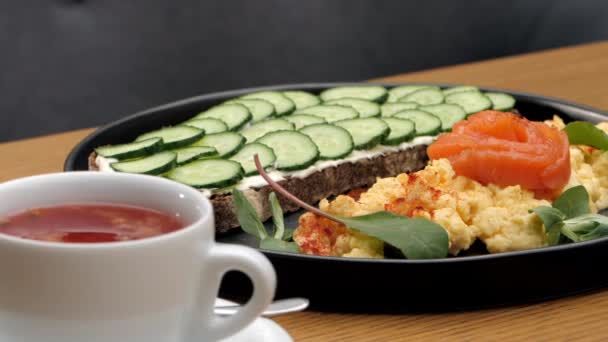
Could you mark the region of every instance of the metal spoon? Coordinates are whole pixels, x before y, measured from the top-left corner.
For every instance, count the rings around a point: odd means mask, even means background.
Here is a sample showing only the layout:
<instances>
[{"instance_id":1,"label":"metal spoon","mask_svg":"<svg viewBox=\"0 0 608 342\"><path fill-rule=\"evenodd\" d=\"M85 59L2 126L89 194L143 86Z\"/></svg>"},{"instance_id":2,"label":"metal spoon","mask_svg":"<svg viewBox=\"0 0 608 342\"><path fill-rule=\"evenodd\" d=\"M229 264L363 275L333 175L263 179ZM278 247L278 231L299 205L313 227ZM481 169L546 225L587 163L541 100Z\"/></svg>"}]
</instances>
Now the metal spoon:
<instances>
[{"instance_id":1,"label":"metal spoon","mask_svg":"<svg viewBox=\"0 0 608 342\"><path fill-rule=\"evenodd\" d=\"M301 311L306 309L309 304L309 300L305 298L287 298L272 302L262 314L262 316L268 317ZM230 304L224 305L220 304L214 308L214 312L219 315L232 315L236 313L241 306L240 304L223 300L222 302Z\"/></svg>"}]
</instances>

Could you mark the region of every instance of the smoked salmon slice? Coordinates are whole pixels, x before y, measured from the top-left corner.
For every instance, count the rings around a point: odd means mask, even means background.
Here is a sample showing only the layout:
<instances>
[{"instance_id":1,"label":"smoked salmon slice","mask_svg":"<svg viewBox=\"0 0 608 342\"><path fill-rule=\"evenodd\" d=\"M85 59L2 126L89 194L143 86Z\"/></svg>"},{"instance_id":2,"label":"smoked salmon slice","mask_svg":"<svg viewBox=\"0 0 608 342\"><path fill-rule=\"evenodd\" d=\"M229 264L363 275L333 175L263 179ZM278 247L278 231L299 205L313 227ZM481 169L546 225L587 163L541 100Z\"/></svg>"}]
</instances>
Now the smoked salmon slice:
<instances>
[{"instance_id":1,"label":"smoked salmon slice","mask_svg":"<svg viewBox=\"0 0 608 342\"><path fill-rule=\"evenodd\" d=\"M457 174L476 180L483 184L491 183L501 186L519 185L534 192L537 197L551 199L558 195L569 179L571 170L570 163L568 138L564 132L540 122L530 121L514 113L495 111L483 111L470 116L467 120L455 124L451 132L443 134L426 150L431 159L447 158Z\"/></svg>"}]
</instances>

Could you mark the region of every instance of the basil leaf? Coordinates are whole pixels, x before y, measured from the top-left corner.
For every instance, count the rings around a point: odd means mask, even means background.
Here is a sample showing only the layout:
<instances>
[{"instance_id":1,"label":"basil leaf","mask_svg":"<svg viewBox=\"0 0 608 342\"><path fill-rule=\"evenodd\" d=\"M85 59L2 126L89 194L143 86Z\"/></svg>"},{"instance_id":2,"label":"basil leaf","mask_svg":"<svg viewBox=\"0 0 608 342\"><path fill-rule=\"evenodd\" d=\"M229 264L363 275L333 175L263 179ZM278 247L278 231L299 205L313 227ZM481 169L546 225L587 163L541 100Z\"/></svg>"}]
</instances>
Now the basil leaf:
<instances>
[{"instance_id":1,"label":"basil leaf","mask_svg":"<svg viewBox=\"0 0 608 342\"><path fill-rule=\"evenodd\" d=\"M608 150L608 135L603 131L592 124L593 123L578 121L567 124L564 130L567 133L570 144L581 144L591 146L603 150Z\"/></svg>"},{"instance_id":2,"label":"basil leaf","mask_svg":"<svg viewBox=\"0 0 608 342\"><path fill-rule=\"evenodd\" d=\"M588 195L584 187L578 186L565 191L554 203L553 207L541 206L529 211L536 213L541 219L547 231L547 240L549 245L555 245L561 243L585 241L608 236L608 217L598 214L589 214Z\"/></svg>"},{"instance_id":3,"label":"basil leaf","mask_svg":"<svg viewBox=\"0 0 608 342\"><path fill-rule=\"evenodd\" d=\"M572 218L589 213L590 212L589 203L589 196L585 188L581 185L582 186L576 186L567 190L558 197L554 202L552 206L557 209L561 211L567 218Z\"/></svg>"},{"instance_id":4,"label":"basil leaf","mask_svg":"<svg viewBox=\"0 0 608 342\"><path fill-rule=\"evenodd\" d=\"M568 229L578 236L578 241L585 241L601 237L608 235L608 217L597 214L587 214L575 218L569 219L564 222Z\"/></svg>"},{"instance_id":5,"label":"basil leaf","mask_svg":"<svg viewBox=\"0 0 608 342\"><path fill-rule=\"evenodd\" d=\"M284 234L285 229L284 222L283 212L277 197L275 193L271 192L269 195L269 201L271 208L273 221L275 228L274 239L282 239Z\"/></svg>"},{"instance_id":6,"label":"basil leaf","mask_svg":"<svg viewBox=\"0 0 608 342\"><path fill-rule=\"evenodd\" d=\"M550 229L552 227L556 224L561 223L566 217L560 210L553 207L545 206L540 206L531 210L533 212L539 216L545 226L546 229Z\"/></svg>"},{"instance_id":7,"label":"basil leaf","mask_svg":"<svg viewBox=\"0 0 608 342\"><path fill-rule=\"evenodd\" d=\"M608 218L602 215L594 214L586 214L577 217L565 220L564 223L574 232L578 234L585 234L593 230L597 225L604 224L608 225Z\"/></svg>"},{"instance_id":8,"label":"basil leaf","mask_svg":"<svg viewBox=\"0 0 608 342\"><path fill-rule=\"evenodd\" d=\"M608 218L601 215L593 214L588 214L565 220L562 229L562 233L569 239L575 242L588 240L601 236L603 229L595 230L599 227L604 226L608 227Z\"/></svg>"},{"instance_id":9,"label":"basil leaf","mask_svg":"<svg viewBox=\"0 0 608 342\"><path fill-rule=\"evenodd\" d=\"M294 242L287 242L282 240L271 238L267 238L260 241L260 248L263 249L268 250L288 252L295 253L300 253L298 245Z\"/></svg>"},{"instance_id":10,"label":"basil leaf","mask_svg":"<svg viewBox=\"0 0 608 342\"><path fill-rule=\"evenodd\" d=\"M547 242L549 246L558 245L561 232L561 228L563 225L563 221L566 217L561 211L555 208L547 206L541 206L530 210L533 212L541 219L545 227L547 234Z\"/></svg>"},{"instance_id":11,"label":"basil leaf","mask_svg":"<svg viewBox=\"0 0 608 342\"><path fill-rule=\"evenodd\" d=\"M578 235L570 229L570 227L564 224L564 225L561 226L560 230L561 234L567 238L568 239L574 242L579 242L580 240Z\"/></svg>"},{"instance_id":12,"label":"basil leaf","mask_svg":"<svg viewBox=\"0 0 608 342\"><path fill-rule=\"evenodd\" d=\"M397 248L409 259L420 259L443 258L447 256L449 243L448 235L444 228L438 224L426 219L418 218L413 219L382 211L368 215L353 217L336 217L336 219L342 222L351 229L358 231L379 239Z\"/></svg>"},{"instance_id":13,"label":"basil leaf","mask_svg":"<svg viewBox=\"0 0 608 342\"><path fill-rule=\"evenodd\" d=\"M244 231L249 234L255 236L261 240L265 239L268 235L257 213L251 204L242 192L235 188L232 193L233 195L233 201L238 221Z\"/></svg>"},{"instance_id":14,"label":"basil leaf","mask_svg":"<svg viewBox=\"0 0 608 342\"><path fill-rule=\"evenodd\" d=\"M597 225L595 228L588 233L578 236L580 237L580 241L585 241L595 239L606 236L608 236L608 226L606 225Z\"/></svg>"},{"instance_id":15,"label":"basil leaf","mask_svg":"<svg viewBox=\"0 0 608 342\"><path fill-rule=\"evenodd\" d=\"M561 228L565 225L561 222L558 222L560 223L556 224L549 229L547 231L547 244L550 246L558 245L560 241L561 233Z\"/></svg>"}]
</instances>

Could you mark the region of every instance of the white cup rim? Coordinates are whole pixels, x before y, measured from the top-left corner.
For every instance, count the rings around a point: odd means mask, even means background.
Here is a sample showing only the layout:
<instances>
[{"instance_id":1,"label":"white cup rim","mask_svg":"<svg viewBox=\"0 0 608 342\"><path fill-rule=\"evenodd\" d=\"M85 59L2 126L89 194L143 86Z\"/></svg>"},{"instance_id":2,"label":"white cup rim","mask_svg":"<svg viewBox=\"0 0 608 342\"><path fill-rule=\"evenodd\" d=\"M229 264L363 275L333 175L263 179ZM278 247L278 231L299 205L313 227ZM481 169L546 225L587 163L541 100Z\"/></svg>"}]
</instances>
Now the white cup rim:
<instances>
[{"instance_id":1,"label":"white cup rim","mask_svg":"<svg viewBox=\"0 0 608 342\"><path fill-rule=\"evenodd\" d=\"M8 242L20 244L31 247L59 249L66 250L82 250L126 248L139 247L144 247L162 242L180 238L201 227L205 227L205 223L213 219L213 207L209 199L199 191L192 187L170 180L157 176L123 173L106 173L95 171L74 171L70 172L63 172L49 173L25 177L7 181L0 184L0 188L17 184L35 181L43 179L80 177L84 175L83 177L130 178L135 182L139 182L144 181L149 183L168 184L176 188L178 191L187 193L198 200L204 208L197 219L181 228L174 231L140 239L123 241L103 242L88 243L84 242L59 242L38 240L23 238L0 232L0 240L4 240ZM121 203L118 197L116 202ZM23 208L24 211L32 208ZM50 207L54 203L49 203ZM213 237L215 232L211 232Z\"/></svg>"}]
</instances>

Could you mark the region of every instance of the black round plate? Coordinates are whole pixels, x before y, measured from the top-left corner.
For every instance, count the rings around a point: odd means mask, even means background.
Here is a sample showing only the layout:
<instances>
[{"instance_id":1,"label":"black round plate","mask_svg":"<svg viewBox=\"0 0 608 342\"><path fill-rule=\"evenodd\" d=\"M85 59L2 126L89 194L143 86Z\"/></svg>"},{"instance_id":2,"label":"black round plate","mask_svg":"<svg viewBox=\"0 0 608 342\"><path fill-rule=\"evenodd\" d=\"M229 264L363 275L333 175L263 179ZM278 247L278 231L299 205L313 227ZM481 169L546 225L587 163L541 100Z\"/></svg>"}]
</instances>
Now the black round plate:
<instances>
[{"instance_id":1,"label":"black round plate","mask_svg":"<svg viewBox=\"0 0 608 342\"><path fill-rule=\"evenodd\" d=\"M596 265L608 259L608 237L581 243L490 255L474 255L434 260L356 259L302 255L268 251L264 252L276 268L278 276L277 297L301 296L309 298L313 308L332 311L398 312L407 311L438 311L468 309L543 300L603 287L608 284L608 273ZM277 90L300 89L318 93L327 88L353 83L322 83L318 84L298 84L236 90L199 96L164 105L131 115L98 129L78 144L67 157L64 167L65 171L88 170L87 159L93 148L102 145L129 142L141 133L184 121L206 108L237 96L260 90ZM539 120L558 114L568 120L584 120L594 122L606 120L606 113L557 99L497 89L484 88L483 91L499 91L509 93L516 98L518 111L530 119ZM225 278L221 294L233 298L246 297L252 289L249 282L242 274L230 273ZM217 241L255 246L255 241L245 233L235 232L217 237ZM288 223L295 227L300 212L286 216ZM451 84L436 84L445 88ZM384 84L388 87L398 84Z\"/></svg>"}]
</instances>

